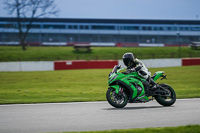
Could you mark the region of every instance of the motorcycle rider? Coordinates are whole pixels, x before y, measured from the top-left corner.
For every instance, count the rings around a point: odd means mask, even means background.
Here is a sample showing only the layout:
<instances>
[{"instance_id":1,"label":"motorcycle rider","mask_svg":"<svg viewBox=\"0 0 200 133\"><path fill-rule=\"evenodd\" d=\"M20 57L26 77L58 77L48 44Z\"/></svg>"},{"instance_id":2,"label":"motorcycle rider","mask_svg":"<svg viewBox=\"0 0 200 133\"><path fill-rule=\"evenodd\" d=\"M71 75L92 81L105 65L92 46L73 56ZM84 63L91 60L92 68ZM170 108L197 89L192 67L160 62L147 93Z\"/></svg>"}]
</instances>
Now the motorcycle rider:
<instances>
[{"instance_id":1,"label":"motorcycle rider","mask_svg":"<svg viewBox=\"0 0 200 133\"><path fill-rule=\"evenodd\" d=\"M149 83L150 84L152 85L151 89L153 90L153 89L157 88L157 83L155 83L153 79L151 77L151 72L149 72L147 68L142 61L141 61L136 58L135 59L133 53L128 52L130 53L125 53L123 56L123 62L124 64L127 68L127 72L129 73L133 71L137 71L139 76L140 76L146 79Z\"/></svg>"}]
</instances>

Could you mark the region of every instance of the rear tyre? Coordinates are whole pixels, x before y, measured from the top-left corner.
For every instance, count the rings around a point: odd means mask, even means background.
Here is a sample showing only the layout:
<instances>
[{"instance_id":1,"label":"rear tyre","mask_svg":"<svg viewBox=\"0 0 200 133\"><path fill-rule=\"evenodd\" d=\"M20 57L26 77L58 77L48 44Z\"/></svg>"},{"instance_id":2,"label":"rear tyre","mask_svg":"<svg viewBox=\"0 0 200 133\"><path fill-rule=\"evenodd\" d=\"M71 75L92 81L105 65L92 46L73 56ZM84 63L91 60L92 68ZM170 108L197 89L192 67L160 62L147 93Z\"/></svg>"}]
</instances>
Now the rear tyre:
<instances>
[{"instance_id":1,"label":"rear tyre","mask_svg":"<svg viewBox=\"0 0 200 133\"><path fill-rule=\"evenodd\" d=\"M155 96L156 101L160 104L164 106L170 106L174 104L176 100L176 94L173 88L170 86L166 84L160 84L160 86L162 86L165 90L165 91L169 92L165 95L167 96L158 96L160 95Z\"/></svg>"},{"instance_id":2,"label":"rear tyre","mask_svg":"<svg viewBox=\"0 0 200 133\"><path fill-rule=\"evenodd\" d=\"M122 92L117 93L119 94L116 93L114 88L109 88L107 91L106 96L107 100L111 106L112 105L114 107L118 108L122 108L126 106L128 101L127 95L124 91Z\"/></svg>"}]
</instances>

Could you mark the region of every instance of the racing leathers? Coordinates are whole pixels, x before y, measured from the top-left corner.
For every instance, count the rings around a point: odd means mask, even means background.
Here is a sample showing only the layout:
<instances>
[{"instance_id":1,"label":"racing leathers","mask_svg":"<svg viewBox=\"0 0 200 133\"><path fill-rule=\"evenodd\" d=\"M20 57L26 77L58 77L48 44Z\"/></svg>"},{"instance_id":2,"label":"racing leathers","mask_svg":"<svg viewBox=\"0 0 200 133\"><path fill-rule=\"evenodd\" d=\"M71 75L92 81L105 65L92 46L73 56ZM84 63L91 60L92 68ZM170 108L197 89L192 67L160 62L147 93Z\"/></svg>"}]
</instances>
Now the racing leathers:
<instances>
[{"instance_id":1,"label":"racing leathers","mask_svg":"<svg viewBox=\"0 0 200 133\"><path fill-rule=\"evenodd\" d=\"M151 89L155 89L157 86L157 85L151 77L151 73L144 64L144 63L136 58L134 60L134 67L132 68L127 68L128 71L137 71L139 76L143 77L144 78L151 84L152 84L152 85Z\"/></svg>"}]
</instances>

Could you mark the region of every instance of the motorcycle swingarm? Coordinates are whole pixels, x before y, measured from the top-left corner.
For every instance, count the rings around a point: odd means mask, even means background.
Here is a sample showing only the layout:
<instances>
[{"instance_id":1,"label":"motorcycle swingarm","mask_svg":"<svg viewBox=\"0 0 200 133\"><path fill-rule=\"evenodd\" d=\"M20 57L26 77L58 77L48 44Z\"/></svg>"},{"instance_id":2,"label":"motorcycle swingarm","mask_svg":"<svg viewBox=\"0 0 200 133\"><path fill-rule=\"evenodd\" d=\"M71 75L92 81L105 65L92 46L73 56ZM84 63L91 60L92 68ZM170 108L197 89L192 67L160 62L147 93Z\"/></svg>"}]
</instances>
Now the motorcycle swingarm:
<instances>
[{"instance_id":1,"label":"motorcycle swingarm","mask_svg":"<svg viewBox=\"0 0 200 133\"><path fill-rule=\"evenodd\" d=\"M161 90L156 90L153 92L153 96L159 95L160 96L164 96L168 95L168 92L164 90L159 89Z\"/></svg>"}]
</instances>

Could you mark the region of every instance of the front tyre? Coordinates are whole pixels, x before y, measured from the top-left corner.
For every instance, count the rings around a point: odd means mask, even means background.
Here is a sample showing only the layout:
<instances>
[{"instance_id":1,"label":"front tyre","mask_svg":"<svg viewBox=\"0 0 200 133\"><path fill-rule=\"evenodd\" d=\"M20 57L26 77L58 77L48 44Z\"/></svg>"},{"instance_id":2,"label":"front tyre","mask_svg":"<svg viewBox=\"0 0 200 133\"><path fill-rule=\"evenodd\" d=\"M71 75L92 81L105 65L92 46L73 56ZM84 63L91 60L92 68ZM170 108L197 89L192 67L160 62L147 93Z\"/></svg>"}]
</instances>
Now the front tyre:
<instances>
[{"instance_id":1,"label":"front tyre","mask_svg":"<svg viewBox=\"0 0 200 133\"><path fill-rule=\"evenodd\" d=\"M112 105L114 107L118 108L122 108L126 106L128 101L127 95L124 91L117 93L119 94L116 93L114 88L109 88L107 91L106 96L107 100L111 106Z\"/></svg>"},{"instance_id":2,"label":"front tyre","mask_svg":"<svg viewBox=\"0 0 200 133\"><path fill-rule=\"evenodd\" d=\"M170 106L174 104L176 100L176 94L173 88L170 86L166 84L161 84L159 85L163 87L161 88L165 88L163 89L168 93L164 95L166 96L161 96L159 95L155 96L156 101L160 104L164 106Z\"/></svg>"}]
</instances>

